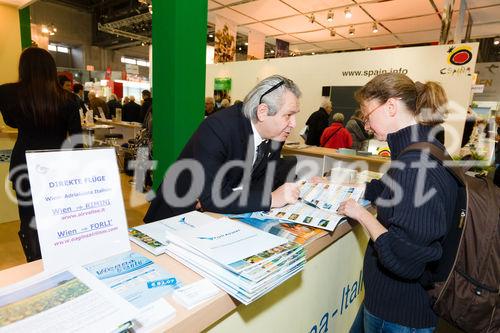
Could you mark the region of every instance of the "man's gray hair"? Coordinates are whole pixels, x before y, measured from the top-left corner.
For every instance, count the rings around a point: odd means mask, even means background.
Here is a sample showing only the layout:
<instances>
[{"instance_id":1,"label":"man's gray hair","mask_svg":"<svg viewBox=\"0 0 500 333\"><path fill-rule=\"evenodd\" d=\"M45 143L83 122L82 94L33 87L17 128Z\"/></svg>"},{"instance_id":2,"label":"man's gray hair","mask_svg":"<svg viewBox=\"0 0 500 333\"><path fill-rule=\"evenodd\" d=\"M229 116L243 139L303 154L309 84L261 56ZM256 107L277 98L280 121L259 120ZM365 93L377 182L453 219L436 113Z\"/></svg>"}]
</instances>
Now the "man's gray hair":
<instances>
[{"instance_id":1,"label":"man's gray hair","mask_svg":"<svg viewBox=\"0 0 500 333\"><path fill-rule=\"evenodd\" d=\"M343 114L341 113L335 113L332 118L332 121L335 122L339 122L343 123L345 118Z\"/></svg>"},{"instance_id":2,"label":"man's gray hair","mask_svg":"<svg viewBox=\"0 0 500 333\"><path fill-rule=\"evenodd\" d=\"M298 98L301 96L300 88L291 80L279 75L274 75L264 79L255 86L246 96L243 103L243 112L245 116L252 121L257 120L257 109L262 96L262 103L265 103L269 107L268 115L274 116L282 106L283 102L283 96L285 91L289 91ZM278 88L266 94L265 93L280 83L283 82Z\"/></svg>"},{"instance_id":3,"label":"man's gray hair","mask_svg":"<svg viewBox=\"0 0 500 333\"><path fill-rule=\"evenodd\" d=\"M325 110L328 107L332 107L332 104L330 100L328 99L324 99L321 103L320 107L324 108Z\"/></svg>"}]
</instances>

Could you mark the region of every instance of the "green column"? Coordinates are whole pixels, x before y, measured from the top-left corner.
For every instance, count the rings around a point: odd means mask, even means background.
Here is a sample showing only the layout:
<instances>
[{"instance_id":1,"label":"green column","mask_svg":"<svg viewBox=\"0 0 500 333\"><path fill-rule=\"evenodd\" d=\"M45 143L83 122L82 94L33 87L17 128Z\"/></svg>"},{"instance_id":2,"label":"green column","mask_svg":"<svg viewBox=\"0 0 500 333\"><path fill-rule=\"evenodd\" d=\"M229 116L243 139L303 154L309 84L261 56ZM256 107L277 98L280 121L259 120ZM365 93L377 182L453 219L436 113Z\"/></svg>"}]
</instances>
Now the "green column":
<instances>
[{"instance_id":1,"label":"green column","mask_svg":"<svg viewBox=\"0 0 500 333\"><path fill-rule=\"evenodd\" d=\"M185 144L204 117L204 103L206 60L207 0L169 0L167 1L154 1L153 6L153 138L154 143L153 150L154 159L159 162L155 173L154 182L155 190L159 185L167 169L177 158Z\"/></svg>"},{"instance_id":2,"label":"green column","mask_svg":"<svg viewBox=\"0 0 500 333\"><path fill-rule=\"evenodd\" d=\"M19 10L20 29L21 39L21 43L22 49L24 49L31 46L31 37L30 14L30 10L29 6Z\"/></svg>"}]
</instances>

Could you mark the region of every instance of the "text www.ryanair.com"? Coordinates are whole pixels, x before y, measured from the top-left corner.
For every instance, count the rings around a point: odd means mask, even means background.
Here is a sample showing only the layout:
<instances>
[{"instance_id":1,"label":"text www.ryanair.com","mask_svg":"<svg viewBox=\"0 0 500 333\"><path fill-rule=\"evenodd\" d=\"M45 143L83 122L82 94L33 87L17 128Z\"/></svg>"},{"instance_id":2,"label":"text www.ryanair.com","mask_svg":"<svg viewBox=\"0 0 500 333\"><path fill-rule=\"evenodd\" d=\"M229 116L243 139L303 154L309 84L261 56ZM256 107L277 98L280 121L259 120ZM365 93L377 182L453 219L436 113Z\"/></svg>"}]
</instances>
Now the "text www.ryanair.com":
<instances>
[{"instance_id":1,"label":"text www.ryanair.com","mask_svg":"<svg viewBox=\"0 0 500 333\"><path fill-rule=\"evenodd\" d=\"M342 75L345 76L362 76L369 77L376 76L380 74L389 73L398 73L405 74L405 76L408 72L408 69L404 68L392 68L388 69L382 69L362 70L358 70L342 71Z\"/></svg>"},{"instance_id":2,"label":"text www.ryanair.com","mask_svg":"<svg viewBox=\"0 0 500 333\"><path fill-rule=\"evenodd\" d=\"M58 241L53 244L56 246L69 243L71 243L77 241L79 241L86 238L95 236L97 235L106 233L111 232L119 228L117 227L113 227L108 229L103 230L99 230L92 232L73 237L69 239L67 239L63 241Z\"/></svg>"}]
</instances>

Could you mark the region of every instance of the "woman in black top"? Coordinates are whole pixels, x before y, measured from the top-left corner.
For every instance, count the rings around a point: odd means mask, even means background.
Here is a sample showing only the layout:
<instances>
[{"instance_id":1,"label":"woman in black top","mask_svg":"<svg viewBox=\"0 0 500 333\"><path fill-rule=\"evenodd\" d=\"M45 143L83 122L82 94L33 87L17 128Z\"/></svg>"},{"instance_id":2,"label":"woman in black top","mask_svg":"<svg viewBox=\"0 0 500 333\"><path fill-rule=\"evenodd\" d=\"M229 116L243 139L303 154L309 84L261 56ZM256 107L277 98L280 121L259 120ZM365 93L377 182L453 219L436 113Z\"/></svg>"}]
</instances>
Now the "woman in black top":
<instances>
[{"instance_id":1,"label":"woman in black top","mask_svg":"<svg viewBox=\"0 0 500 333\"><path fill-rule=\"evenodd\" d=\"M25 151L30 150L59 149L69 135L81 133L81 127L78 109L78 104L74 96L69 92L64 90L58 83L56 66L51 54L42 48L31 47L24 50L21 55L19 65L19 82L0 85L0 111L6 124L18 129L18 136L11 156L9 177L15 190L18 203L19 216L21 221L19 235L27 261L33 261L41 258L40 248L36 226L26 163Z\"/></svg>"},{"instance_id":2,"label":"woman in black top","mask_svg":"<svg viewBox=\"0 0 500 333\"><path fill-rule=\"evenodd\" d=\"M391 151L391 167L381 179L367 184L365 195L377 208L377 218L351 199L340 205L339 212L360 222L368 232L371 239L366 250L363 267L365 280L365 299L351 332L433 332L437 323L437 317L431 307L431 300L420 282L429 270L429 264L441 258L442 254L441 241L452 225L458 186L452 175L425 152L416 151L400 154L404 149L414 142L430 142L445 150L437 136L446 111L446 99L443 89L435 82L415 83L403 74L388 73L377 76L355 94L360 103L367 130L371 129L378 140L387 141Z\"/></svg>"}]
</instances>

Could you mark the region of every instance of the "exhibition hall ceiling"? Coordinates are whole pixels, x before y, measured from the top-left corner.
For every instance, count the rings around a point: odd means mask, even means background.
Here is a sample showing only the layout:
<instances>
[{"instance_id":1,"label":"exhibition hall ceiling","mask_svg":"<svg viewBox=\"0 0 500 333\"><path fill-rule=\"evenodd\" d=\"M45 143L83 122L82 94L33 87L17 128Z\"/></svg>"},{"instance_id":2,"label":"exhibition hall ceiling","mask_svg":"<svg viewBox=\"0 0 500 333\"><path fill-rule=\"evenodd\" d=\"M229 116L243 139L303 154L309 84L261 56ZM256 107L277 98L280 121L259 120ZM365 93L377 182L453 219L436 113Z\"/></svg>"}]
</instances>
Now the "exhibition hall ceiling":
<instances>
[{"instance_id":1,"label":"exhibition hall ceiling","mask_svg":"<svg viewBox=\"0 0 500 333\"><path fill-rule=\"evenodd\" d=\"M327 52L371 48L378 48L439 42L443 9L446 0L271 0L208 0L208 21L214 23L217 14L234 22L238 28L238 32L246 34L250 31L257 31L266 35L268 43L277 38L290 43L290 51L297 53ZM495 37L500 34L500 0L466 0L467 7L465 23L469 13L472 20L471 38ZM449 39L453 38L458 19L461 0L455 0ZM353 14L349 19L344 13L347 9ZM328 20L329 12L333 13L333 20ZM376 23L378 31L374 33L374 23ZM465 36L465 25L461 36Z\"/></svg>"}]
</instances>

